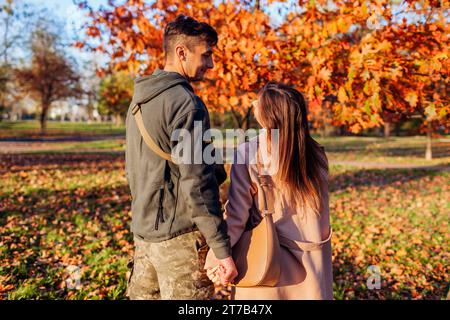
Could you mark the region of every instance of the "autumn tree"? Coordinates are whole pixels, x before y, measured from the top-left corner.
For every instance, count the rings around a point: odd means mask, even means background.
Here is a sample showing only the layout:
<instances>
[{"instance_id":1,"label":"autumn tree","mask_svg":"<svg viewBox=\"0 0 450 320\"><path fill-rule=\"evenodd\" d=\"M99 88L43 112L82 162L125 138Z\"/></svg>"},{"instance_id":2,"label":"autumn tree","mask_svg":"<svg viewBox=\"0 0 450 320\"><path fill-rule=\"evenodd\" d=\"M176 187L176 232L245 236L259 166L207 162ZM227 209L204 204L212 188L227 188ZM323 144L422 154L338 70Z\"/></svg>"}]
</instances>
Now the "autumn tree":
<instances>
[{"instance_id":1,"label":"autumn tree","mask_svg":"<svg viewBox=\"0 0 450 320\"><path fill-rule=\"evenodd\" d=\"M269 15L260 9L275 1L229 1L217 4L212 1L191 1L187 3L168 0L158 0L149 4L144 1L131 0L119 3L110 0L111 7L94 11L84 2L81 6L88 9L91 20L86 29L89 37L97 40L94 46L84 43L90 49L105 52L110 58L109 72L126 69L146 74L162 64L162 26L180 13L189 14L214 26L220 35L216 53L215 68L207 74L208 82L197 85L198 92L215 111L231 111L237 126L244 127L249 113L249 102L264 83L270 80L282 81L295 86L304 93L308 101L310 116L316 126L331 125L343 125L355 133L384 124L392 119L405 119L416 114L435 114L434 119L448 127L448 93L432 87L438 82L448 87L448 44L449 25L445 22L449 12L446 1L426 0L390 1L304 0L286 3L287 13L284 22L277 26L270 24ZM414 24L405 18L413 15L419 18Z\"/></svg>"},{"instance_id":2,"label":"autumn tree","mask_svg":"<svg viewBox=\"0 0 450 320\"><path fill-rule=\"evenodd\" d=\"M219 32L219 40L215 53L215 67L207 73L205 82L195 84L197 91L213 111L230 112L237 127L247 128L250 122L251 102L262 85L272 78L278 53L275 46L277 38L270 25L269 16L258 8L259 4L243 1L229 1L215 5L213 1L200 0L187 2L181 2L173 0L159 0L149 4L144 1L129 0L119 6L115 1L110 1L110 7L95 11L91 9L86 1L80 3L81 7L87 10L91 20L86 27L87 36L96 40L95 42L85 41L77 46L107 54L110 58L110 63L107 69L99 73L111 73L120 70L145 74L151 72L157 67L162 67L164 63L162 45L163 27L181 13L193 16L212 25Z\"/></svg>"},{"instance_id":3,"label":"autumn tree","mask_svg":"<svg viewBox=\"0 0 450 320\"><path fill-rule=\"evenodd\" d=\"M12 111L15 103L23 98L24 93L18 90L18 84L14 76L14 68L23 60L27 59L29 52L29 48L27 44L29 40L29 36L36 25L37 21L41 21L51 15L46 9L28 2L17 0L5 0L0 6L0 113L3 111ZM2 118L0 115L0 122Z\"/></svg>"},{"instance_id":4,"label":"autumn tree","mask_svg":"<svg viewBox=\"0 0 450 320\"><path fill-rule=\"evenodd\" d=\"M2 20L4 26L3 33L1 51L2 57L2 61L0 64L0 121L3 119L1 114L5 108L8 92L9 90L8 86L10 79L11 70L8 57L9 48L11 47L11 42L9 39L9 30L13 13L12 6L12 1L10 0L0 7L0 14L2 14Z\"/></svg>"},{"instance_id":5,"label":"autumn tree","mask_svg":"<svg viewBox=\"0 0 450 320\"><path fill-rule=\"evenodd\" d=\"M58 45L58 38L57 34L50 32L42 27L38 27L32 34L31 43L31 49L32 55L30 65L16 70L16 76L23 89L27 91L35 100L39 102L41 132L45 133L48 114L53 102L60 100L65 100L72 97L77 97L81 94L81 90L79 81L80 77L75 70L71 61L65 54L63 50Z\"/></svg>"},{"instance_id":6,"label":"autumn tree","mask_svg":"<svg viewBox=\"0 0 450 320\"><path fill-rule=\"evenodd\" d=\"M99 112L103 115L111 115L114 117L116 125L122 124L133 95L133 78L128 73L121 71L108 75L101 80L98 96L99 100Z\"/></svg>"},{"instance_id":7,"label":"autumn tree","mask_svg":"<svg viewBox=\"0 0 450 320\"><path fill-rule=\"evenodd\" d=\"M433 90L426 101L418 102L428 84L441 82L448 83L448 45L448 25L445 20L449 12L442 1L405 1L400 7L400 2L380 0L374 1L333 1L332 6L329 1L319 0L315 1L299 1L302 11L294 6L283 24L278 28L281 49L284 53L277 69L282 73L281 78L288 79L306 93L312 115L316 115L315 123L323 115L331 114L322 109L332 108L332 123L336 125L344 125L356 133L366 129L384 125L388 128L390 122L396 119L406 119L416 114L427 114L436 108L436 121L441 121L448 129L448 97L444 90ZM417 22L411 23L404 17L416 16Z\"/></svg>"}]
</instances>

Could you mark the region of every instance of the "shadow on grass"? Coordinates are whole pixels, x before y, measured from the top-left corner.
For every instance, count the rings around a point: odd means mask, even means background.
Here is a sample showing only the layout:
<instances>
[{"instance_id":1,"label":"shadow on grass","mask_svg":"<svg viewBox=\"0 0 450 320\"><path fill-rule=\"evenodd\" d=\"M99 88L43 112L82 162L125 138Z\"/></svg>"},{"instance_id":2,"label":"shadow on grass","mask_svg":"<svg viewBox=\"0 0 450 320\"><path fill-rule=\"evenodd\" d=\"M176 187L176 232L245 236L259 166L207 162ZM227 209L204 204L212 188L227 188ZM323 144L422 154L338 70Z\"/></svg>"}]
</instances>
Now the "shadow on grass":
<instances>
[{"instance_id":1,"label":"shadow on grass","mask_svg":"<svg viewBox=\"0 0 450 320\"><path fill-rule=\"evenodd\" d=\"M362 187L360 186L368 187L375 186L380 187L417 180L427 176L434 176L442 174L441 169L442 165L436 165L425 169L390 169L386 168L382 169L359 169L354 171L350 171L330 176L329 192L333 192L343 190L349 187Z\"/></svg>"}]
</instances>

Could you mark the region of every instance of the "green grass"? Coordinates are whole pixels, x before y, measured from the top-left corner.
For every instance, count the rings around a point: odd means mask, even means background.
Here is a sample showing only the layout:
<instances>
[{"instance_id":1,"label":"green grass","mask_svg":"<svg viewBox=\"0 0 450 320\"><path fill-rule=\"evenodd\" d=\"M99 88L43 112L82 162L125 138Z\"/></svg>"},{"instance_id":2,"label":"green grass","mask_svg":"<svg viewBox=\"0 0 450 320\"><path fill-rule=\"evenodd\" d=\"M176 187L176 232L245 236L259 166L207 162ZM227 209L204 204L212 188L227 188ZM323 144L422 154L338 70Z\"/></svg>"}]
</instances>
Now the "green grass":
<instances>
[{"instance_id":1,"label":"green grass","mask_svg":"<svg viewBox=\"0 0 450 320\"><path fill-rule=\"evenodd\" d=\"M27 153L45 154L75 152L97 152L95 151L104 152L125 152L125 139L107 139L105 140L88 141L80 142L68 142L48 143L44 143L40 144L39 148L35 149L28 149Z\"/></svg>"},{"instance_id":2,"label":"green grass","mask_svg":"<svg viewBox=\"0 0 450 320\"><path fill-rule=\"evenodd\" d=\"M108 139L110 140L91 141L79 143L71 143L64 147L63 151L89 150L96 150L119 151L125 151L125 141L122 139Z\"/></svg>"},{"instance_id":3,"label":"green grass","mask_svg":"<svg viewBox=\"0 0 450 320\"><path fill-rule=\"evenodd\" d=\"M92 123L90 124L82 122L70 122L48 121L46 134L47 136L86 135L125 134L125 129L124 125L118 126L108 123ZM27 121L0 121L0 137L21 137L25 138L34 136L40 134L40 125L38 121L32 120Z\"/></svg>"}]
</instances>

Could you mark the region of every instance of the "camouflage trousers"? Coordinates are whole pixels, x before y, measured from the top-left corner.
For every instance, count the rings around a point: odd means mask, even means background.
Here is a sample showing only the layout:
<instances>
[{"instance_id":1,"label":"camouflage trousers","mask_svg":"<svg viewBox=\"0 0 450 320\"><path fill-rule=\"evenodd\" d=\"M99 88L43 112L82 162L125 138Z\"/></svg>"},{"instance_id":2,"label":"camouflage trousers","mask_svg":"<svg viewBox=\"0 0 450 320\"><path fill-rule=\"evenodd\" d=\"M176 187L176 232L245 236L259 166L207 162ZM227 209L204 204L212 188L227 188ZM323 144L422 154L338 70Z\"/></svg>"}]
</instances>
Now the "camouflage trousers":
<instances>
[{"instance_id":1,"label":"camouflage trousers","mask_svg":"<svg viewBox=\"0 0 450 320\"><path fill-rule=\"evenodd\" d=\"M214 286L207 276L204 267L207 253L209 249L203 236L199 231L193 231L159 243L153 243L134 238L135 246L135 251L134 260L130 277L128 281L127 296L133 300L155 300L159 299L168 300L176 300L180 299L193 300L199 300L210 299L214 293Z\"/></svg>"}]
</instances>

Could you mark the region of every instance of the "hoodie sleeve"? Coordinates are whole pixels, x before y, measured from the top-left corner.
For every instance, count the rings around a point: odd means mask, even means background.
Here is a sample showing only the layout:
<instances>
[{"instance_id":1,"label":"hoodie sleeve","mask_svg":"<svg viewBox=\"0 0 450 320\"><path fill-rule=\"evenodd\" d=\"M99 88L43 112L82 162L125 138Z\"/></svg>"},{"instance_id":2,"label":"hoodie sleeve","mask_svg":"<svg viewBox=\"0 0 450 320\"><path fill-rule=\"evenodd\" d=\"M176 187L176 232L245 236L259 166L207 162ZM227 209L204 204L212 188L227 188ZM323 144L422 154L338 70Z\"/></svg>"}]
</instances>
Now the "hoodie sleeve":
<instances>
[{"instance_id":1,"label":"hoodie sleeve","mask_svg":"<svg viewBox=\"0 0 450 320\"><path fill-rule=\"evenodd\" d=\"M204 236L208 244L218 259L223 259L231 256L231 248L226 225L223 218L223 214L220 201L218 184L215 174L215 165L206 163L202 156L207 146L202 140L203 134L209 127L209 118L206 108L198 108L196 103L193 100L194 107L181 115L169 127L171 138L171 142L172 154L179 155L183 158L178 160L178 164L180 173L180 183L181 189L187 201L192 209L192 220Z\"/></svg>"}]
</instances>

